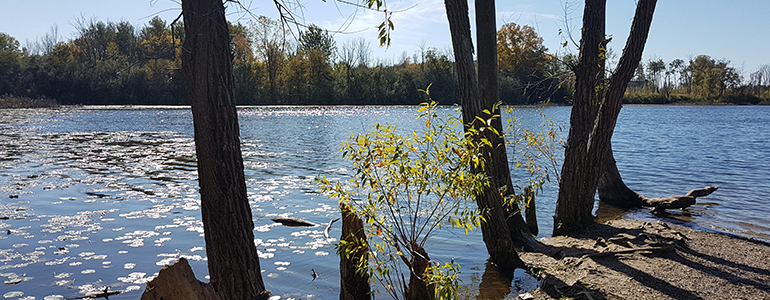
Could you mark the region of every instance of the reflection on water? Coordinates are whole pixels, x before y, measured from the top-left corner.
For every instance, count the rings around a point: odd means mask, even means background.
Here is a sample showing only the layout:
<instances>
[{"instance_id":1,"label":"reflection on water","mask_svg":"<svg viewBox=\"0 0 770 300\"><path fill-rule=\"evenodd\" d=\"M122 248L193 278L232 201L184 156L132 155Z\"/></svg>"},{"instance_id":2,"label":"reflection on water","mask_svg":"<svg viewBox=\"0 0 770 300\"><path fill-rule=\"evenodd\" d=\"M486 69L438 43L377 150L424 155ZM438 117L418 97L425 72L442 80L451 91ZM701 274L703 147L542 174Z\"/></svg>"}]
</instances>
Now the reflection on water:
<instances>
[{"instance_id":1,"label":"reflection on water","mask_svg":"<svg viewBox=\"0 0 770 300\"><path fill-rule=\"evenodd\" d=\"M62 299L108 289L127 291L113 299L138 299L143 284L154 277L161 266L185 256L200 279L207 275L190 112L185 109L64 109L0 110L0 268L1 294L10 298ZM416 126L416 109L401 107L278 107L240 110L239 114L245 171L255 230L255 240L268 289L284 298L336 299L339 287L338 264L332 238L325 238L322 227L296 228L275 225L269 218L293 217L324 225L337 216L336 203L319 193L312 179L319 175L341 179L351 174L337 150L351 132L363 132L376 123L396 122L402 131ZM767 108L729 108L631 107L623 109L613 143L619 168L629 186L650 197L676 195L707 185L718 185L721 189L690 209L668 216L693 225L768 238L770 213L766 205L760 205L770 189L766 148L770 150L770 115ZM500 279L487 264L484 245L478 232L465 236L462 232L440 231L426 245L432 258L443 261L453 260L461 265L468 298L480 299L514 297L535 287L537 282L519 271L513 280ZM550 232L557 185L549 184L538 198L539 225L544 235ZM536 109L515 109L515 113L531 126L540 122ZM558 107L546 109L548 117L565 123L570 109ZM599 219L621 217L622 213L598 206ZM643 209L624 216L639 219L656 218ZM331 237L339 236L338 225L329 232ZM311 268L319 275L313 280Z\"/></svg>"}]
</instances>

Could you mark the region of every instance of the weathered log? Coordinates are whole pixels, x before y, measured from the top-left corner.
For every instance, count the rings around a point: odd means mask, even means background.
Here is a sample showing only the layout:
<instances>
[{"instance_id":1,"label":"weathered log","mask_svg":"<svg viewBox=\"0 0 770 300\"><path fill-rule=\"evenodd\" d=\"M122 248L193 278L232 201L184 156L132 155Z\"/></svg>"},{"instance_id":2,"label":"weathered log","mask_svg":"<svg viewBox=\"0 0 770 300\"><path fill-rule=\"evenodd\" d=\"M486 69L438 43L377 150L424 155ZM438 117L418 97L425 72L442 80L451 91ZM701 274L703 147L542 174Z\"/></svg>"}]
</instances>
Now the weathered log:
<instances>
[{"instance_id":1,"label":"weathered log","mask_svg":"<svg viewBox=\"0 0 770 300\"><path fill-rule=\"evenodd\" d=\"M87 299L95 299L102 298L109 299L109 296L119 295L123 291L109 291L110 286L106 286L102 292L92 293L88 294L84 297L82 298Z\"/></svg>"},{"instance_id":2,"label":"weathered log","mask_svg":"<svg viewBox=\"0 0 770 300\"><path fill-rule=\"evenodd\" d=\"M360 299L365 300L371 299L371 289L369 283L369 273L365 270L358 270L358 264L364 266L368 265L368 248L362 220L355 214L350 206L344 203L339 205L342 215L342 232L340 240L340 244L338 252L340 256L340 282L341 286L340 295L340 300L356 300Z\"/></svg>"},{"instance_id":3,"label":"weathered log","mask_svg":"<svg viewBox=\"0 0 770 300\"><path fill-rule=\"evenodd\" d=\"M702 197L710 195L712 193L718 189L718 187L714 186L708 186L702 189L695 189L688 192L686 196L698 197Z\"/></svg>"},{"instance_id":4,"label":"weathered log","mask_svg":"<svg viewBox=\"0 0 770 300\"><path fill-rule=\"evenodd\" d=\"M653 208L653 211L662 211L666 209L679 209L688 207L696 203L696 198L709 195L718 189L718 187L712 186L708 186L701 189L695 189L690 191L684 196L674 196L663 198L645 198L645 206Z\"/></svg>"},{"instance_id":5,"label":"weathered log","mask_svg":"<svg viewBox=\"0 0 770 300\"><path fill-rule=\"evenodd\" d=\"M319 226L319 225L311 222L299 219L294 218L290 218L278 217L280 218L276 218L270 219L276 223L280 223L285 226L294 227L310 227Z\"/></svg>"}]
</instances>

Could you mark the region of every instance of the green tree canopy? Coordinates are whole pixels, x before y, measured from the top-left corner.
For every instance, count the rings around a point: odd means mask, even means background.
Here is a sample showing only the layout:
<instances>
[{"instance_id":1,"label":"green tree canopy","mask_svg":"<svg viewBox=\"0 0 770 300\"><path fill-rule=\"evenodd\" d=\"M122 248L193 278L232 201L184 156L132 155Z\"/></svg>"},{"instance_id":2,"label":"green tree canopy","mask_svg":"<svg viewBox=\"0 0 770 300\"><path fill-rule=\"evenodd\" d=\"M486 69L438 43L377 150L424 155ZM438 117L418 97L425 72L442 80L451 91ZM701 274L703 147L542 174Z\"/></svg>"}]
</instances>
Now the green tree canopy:
<instances>
[{"instance_id":1,"label":"green tree canopy","mask_svg":"<svg viewBox=\"0 0 770 300\"><path fill-rule=\"evenodd\" d=\"M729 66L729 61L723 60L715 60L707 55L700 55L693 59L687 68L691 75L693 85L700 90L703 95L709 98L714 97L721 97L727 88L731 88L739 84L741 79L735 69Z\"/></svg>"},{"instance_id":2,"label":"green tree canopy","mask_svg":"<svg viewBox=\"0 0 770 300\"><path fill-rule=\"evenodd\" d=\"M299 35L299 43L298 50L307 53L314 49L322 51L327 58L331 59L336 51L337 49L336 42L331 34L327 31L322 29L316 25L311 24L306 31L302 31Z\"/></svg>"},{"instance_id":3,"label":"green tree canopy","mask_svg":"<svg viewBox=\"0 0 770 300\"><path fill-rule=\"evenodd\" d=\"M20 64L20 59L22 55L22 51L19 48L19 42L13 37L5 33L0 33L0 96L11 91L13 79L17 76L13 75L18 71Z\"/></svg>"}]
</instances>

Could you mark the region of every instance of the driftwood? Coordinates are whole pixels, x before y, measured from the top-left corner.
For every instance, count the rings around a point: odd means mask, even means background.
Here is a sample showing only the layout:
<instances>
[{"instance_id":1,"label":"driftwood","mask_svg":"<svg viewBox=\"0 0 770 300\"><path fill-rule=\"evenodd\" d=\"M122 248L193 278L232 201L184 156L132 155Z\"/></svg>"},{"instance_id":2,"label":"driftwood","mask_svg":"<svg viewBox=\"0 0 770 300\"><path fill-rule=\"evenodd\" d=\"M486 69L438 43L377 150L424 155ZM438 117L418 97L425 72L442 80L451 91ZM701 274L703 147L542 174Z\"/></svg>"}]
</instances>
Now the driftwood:
<instances>
[{"instance_id":1,"label":"driftwood","mask_svg":"<svg viewBox=\"0 0 770 300\"><path fill-rule=\"evenodd\" d=\"M687 193L687 195L681 196L675 196L663 198L646 198L644 206L653 208L653 212L659 212L668 209L679 209L688 207L696 203L696 198L709 195L719 188L715 186L708 186L704 188L692 190Z\"/></svg>"},{"instance_id":2,"label":"driftwood","mask_svg":"<svg viewBox=\"0 0 770 300\"><path fill-rule=\"evenodd\" d=\"M68 300L72 300L79 299L77 300L88 299L95 299L102 298L109 299L109 296L119 295L123 291L114 290L116 291L109 291L110 286L106 286L102 292L90 293L83 297L65 298Z\"/></svg>"},{"instance_id":3,"label":"driftwood","mask_svg":"<svg viewBox=\"0 0 770 300\"><path fill-rule=\"evenodd\" d=\"M319 225L311 222L299 219L294 218L290 218L278 217L280 218L276 218L270 219L276 223L280 223L285 226L294 227L312 227L319 226Z\"/></svg>"},{"instance_id":4,"label":"driftwood","mask_svg":"<svg viewBox=\"0 0 770 300\"><path fill-rule=\"evenodd\" d=\"M338 218L334 219L329 222L324 230L324 235L327 239L330 238L329 233L329 231L333 223L339 220L341 218Z\"/></svg>"}]
</instances>

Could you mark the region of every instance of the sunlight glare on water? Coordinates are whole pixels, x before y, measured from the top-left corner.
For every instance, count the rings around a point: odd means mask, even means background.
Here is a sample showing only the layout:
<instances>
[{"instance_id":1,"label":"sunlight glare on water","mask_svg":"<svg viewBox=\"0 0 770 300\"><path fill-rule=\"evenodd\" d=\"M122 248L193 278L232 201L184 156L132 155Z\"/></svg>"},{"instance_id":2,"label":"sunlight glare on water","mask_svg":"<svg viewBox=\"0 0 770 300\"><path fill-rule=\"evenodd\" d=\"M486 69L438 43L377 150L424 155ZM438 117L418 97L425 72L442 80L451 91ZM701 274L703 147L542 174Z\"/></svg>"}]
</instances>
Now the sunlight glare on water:
<instances>
[{"instance_id":1,"label":"sunlight glare on water","mask_svg":"<svg viewBox=\"0 0 770 300\"><path fill-rule=\"evenodd\" d=\"M108 288L125 292L110 299L138 299L146 282L155 277L160 267L182 257L188 259L199 280L208 280L198 190L191 115L188 109L98 109L66 108L54 109L0 110L0 278L2 295L12 298L60 299L78 297ZM374 124L395 123L400 130L409 131L418 126L416 107L268 107L239 109L239 116L245 172L255 228L255 241L266 286L279 298L328 299L339 297L339 262L333 245L340 233L337 222L326 239L323 227L297 228L282 226L269 220L276 217L293 217L324 225L338 216L337 202L319 193L313 178L324 175L331 179L344 179L351 175L350 167L338 151L341 143L353 133L366 133ZM679 195L710 184L721 188L684 214L675 211L672 220L688 225L768 239L770 211L762 201L767 196L770 167L766 160L770 137L770 111L764 107L627 107L622 110L613 144L619 168L629 186L649 196ZM427 246L432 259L443 261L455 260L463 267L461 276L467 295L483 294L490 297L513 297L538 285L531 277L519 272L512 284L495 284L494 275L486 265L485 247L478 232L465 236L462 232L438 231ZM551 232L557 185L551 182L537 198L541 235ZM537 108L518 108L513 111L528 127L540 124ZM562 123L569 119L568 107L545 108L546 115ZM652 218L646 210L640 210L625 216L640 219ZM442 108L441 112L450 113L454 108ZM313 281L311 269L319 276Z\"/></svg>"}]
</instances>

